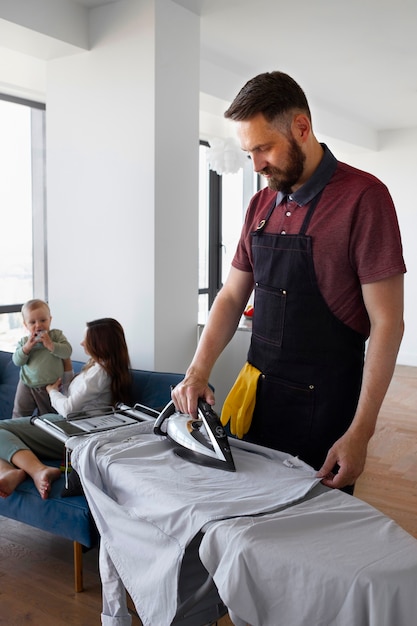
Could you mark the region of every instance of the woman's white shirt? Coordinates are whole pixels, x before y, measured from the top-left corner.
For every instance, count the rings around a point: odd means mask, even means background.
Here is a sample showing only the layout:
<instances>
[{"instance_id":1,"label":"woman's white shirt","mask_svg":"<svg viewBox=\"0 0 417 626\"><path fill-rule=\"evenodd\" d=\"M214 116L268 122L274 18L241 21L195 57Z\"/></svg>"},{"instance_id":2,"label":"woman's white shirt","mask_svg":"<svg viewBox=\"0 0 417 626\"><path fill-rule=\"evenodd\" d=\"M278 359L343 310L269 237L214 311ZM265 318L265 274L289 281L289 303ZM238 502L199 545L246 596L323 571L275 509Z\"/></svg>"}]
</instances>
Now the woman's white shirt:
<instances>
[{"instance_id":1,"label":"woman's white shirt","mask_svg":"<svg viewBox=\"0 0 417 626\"><path fill-rule=\"evenodd\" d=\"M82 410L104 407L111 404L111 379L102 366L95 362L94 365L78 374L70 383L67 396L56 390L51 390L50 395L51 404L57 412L65 417L70 413Z\"/></svg>"}]
</instances>

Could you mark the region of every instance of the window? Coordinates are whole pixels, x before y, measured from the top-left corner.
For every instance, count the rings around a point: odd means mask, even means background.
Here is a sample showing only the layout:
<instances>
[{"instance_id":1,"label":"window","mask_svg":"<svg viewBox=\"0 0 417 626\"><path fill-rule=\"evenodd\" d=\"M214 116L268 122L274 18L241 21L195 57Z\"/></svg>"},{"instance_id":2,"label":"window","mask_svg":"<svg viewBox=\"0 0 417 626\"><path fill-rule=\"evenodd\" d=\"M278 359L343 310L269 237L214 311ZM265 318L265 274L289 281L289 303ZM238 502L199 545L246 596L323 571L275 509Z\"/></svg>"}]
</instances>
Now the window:
<instances>
[{"instance_id":1,"label":"window","mask_svg":"<svg viewBox=\"0 0 417 626\"><path fill-rule=\"evenodd\" d=\"M228 174L220 176L215 172L210 170L207 163L208 142L200 142L199 207L199 317L204 319L227 276L239 238L247 206L251 197L260 187L259 176L253 172L252 161L248 158L246 166L235 174Z\"/></svg>"},{"instance_id":2,"label":"window","mask_svg":"<svg viewBox=\"0 0 417 626\"><path fill-rule=\"evenodd\" d=\"M45 105L0 94L0 170L2 174L0 181L0 211L2 227L0 231L0 349L13 351L17 341L22 334L22 327L20 310L23 303L33 297L46 298L45 188Z\"/></svg>"}]
</instances>

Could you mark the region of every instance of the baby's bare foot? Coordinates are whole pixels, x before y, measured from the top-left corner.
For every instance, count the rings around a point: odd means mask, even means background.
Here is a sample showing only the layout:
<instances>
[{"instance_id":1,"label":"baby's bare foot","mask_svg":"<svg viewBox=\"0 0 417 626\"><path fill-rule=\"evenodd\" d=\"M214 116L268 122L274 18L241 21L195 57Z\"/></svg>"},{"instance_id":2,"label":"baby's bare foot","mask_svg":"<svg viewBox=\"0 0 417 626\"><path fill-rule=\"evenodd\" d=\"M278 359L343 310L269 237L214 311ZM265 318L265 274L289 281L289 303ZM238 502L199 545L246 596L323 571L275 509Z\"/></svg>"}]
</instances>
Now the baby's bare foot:
<instances>
[{"instance_id":1,"label":"baby's bare foot","mask_svg":"<svg viewBox=\"0 0 417 626\"><path fill-rule=\"evenodd\" d=\"M42 499L47 499L49 495L51 487L51 484L61 476L61 472L59 468L45 466L44 469L38 471L33 477L34 482L39 492Z\"/></svg>"},{"instance_id":2,"label":"baby's bare foot","mask_svg":"<svg viewBox=\"0 0 417 626\"><path fill-rule=\"evenodd\" d=\"M26 473L21 469L15 468L7 463L8 467L1 465L0 468L0 497L5 498L9 496L17 487L20 484L24 481L26 477Z\"/></svg>"}]
</instances>

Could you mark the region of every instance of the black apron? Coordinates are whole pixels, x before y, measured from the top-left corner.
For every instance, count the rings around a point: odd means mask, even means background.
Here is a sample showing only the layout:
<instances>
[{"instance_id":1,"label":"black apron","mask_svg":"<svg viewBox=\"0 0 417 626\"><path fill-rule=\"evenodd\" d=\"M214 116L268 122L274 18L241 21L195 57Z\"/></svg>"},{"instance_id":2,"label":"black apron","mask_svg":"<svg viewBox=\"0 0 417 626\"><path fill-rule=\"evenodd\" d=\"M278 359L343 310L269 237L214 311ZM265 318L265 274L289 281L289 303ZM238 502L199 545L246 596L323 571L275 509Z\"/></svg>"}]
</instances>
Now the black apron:
<instances>
[{"instance_id":1,"label":"black apron","mask_svg":"<svg viewBox=\"0 0 417 626\"><path fill-rule=\"evenodd\" d=\"M317 469L321 467L331 446L349 427L356 409L362 380L365 338L339 320L329 309L318 287L313 260L313 240L306 233L312 216L320 198L321 192L311 202L299 234L293 235L264 233L265 227L275 207L275 203L252 236L252 244L255 290L253 326L248 361L262 372L258 384L256 403L251 428L245 438L250 441L296 455Z\"/></svg>"}]
</instances>

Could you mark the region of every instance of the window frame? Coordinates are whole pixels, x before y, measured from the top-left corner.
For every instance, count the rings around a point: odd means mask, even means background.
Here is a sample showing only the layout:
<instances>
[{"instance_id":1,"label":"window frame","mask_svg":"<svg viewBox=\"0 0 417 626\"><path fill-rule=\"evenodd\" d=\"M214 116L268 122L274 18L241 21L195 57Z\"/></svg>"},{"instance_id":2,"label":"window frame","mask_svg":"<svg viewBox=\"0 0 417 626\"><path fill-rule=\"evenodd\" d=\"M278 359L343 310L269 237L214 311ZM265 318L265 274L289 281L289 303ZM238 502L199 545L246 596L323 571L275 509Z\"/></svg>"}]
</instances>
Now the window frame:
<instances>
[{"instance_id":1,"label":"window frame","mask_svg":"<svg viewBox=\"0 0 417 626\"><path fill-rule=\"evenodd\" d=\"M223 257L222 252L223 248L222 215L223 208L222 203L222 176L209 168L208 195L208 287L198 289L198 295L208 295L208 313L217 295L223 284L222 280L223 268ZM244 204L248 206L250 198L261 189L261 176L256 174L255 184L244 178L243 183L243 188ZM203 146L210 147L209 142L201 139L198 145Z\"/></svg>"},{"instance_id":2,"label":"window frame","mask_svg":"<svg viewBox=\"0 0 417 626\"><path fill-rule=\"evenodd\" d=\"M221 230L222 210L222 177L209 168L208 200L208 286L204 288L199 288L198 295L208 295L208 310L210 310L216 296L222 285L221 279L222 275L222 234ZM209 147L209 142L200 139L200 144Z\"/></svg>"},{"instance_id":3,"label":"window frame","mask_svg":"<svg viewBox=\"0 0 417 626\"><path fill-rule=\"evenodd\" d=\"M3 93L0 93L0 100L29 107L31 111L31 156L32 170L31 174L32 182L32 266L33 296L47 301L47 250L46 225L46 104L39 102ZM4 314L20 312L24 303L17 302L0 305L0 315Z\"/></svg>"}]
</instances>

